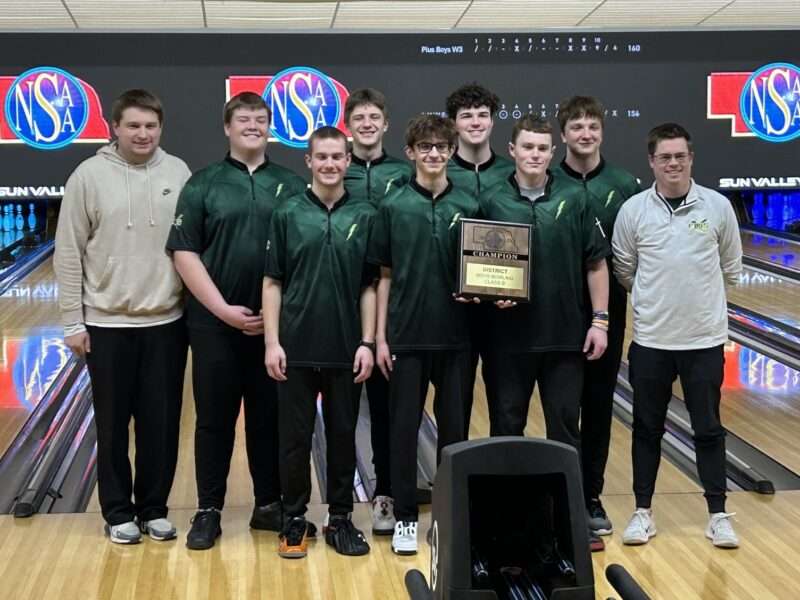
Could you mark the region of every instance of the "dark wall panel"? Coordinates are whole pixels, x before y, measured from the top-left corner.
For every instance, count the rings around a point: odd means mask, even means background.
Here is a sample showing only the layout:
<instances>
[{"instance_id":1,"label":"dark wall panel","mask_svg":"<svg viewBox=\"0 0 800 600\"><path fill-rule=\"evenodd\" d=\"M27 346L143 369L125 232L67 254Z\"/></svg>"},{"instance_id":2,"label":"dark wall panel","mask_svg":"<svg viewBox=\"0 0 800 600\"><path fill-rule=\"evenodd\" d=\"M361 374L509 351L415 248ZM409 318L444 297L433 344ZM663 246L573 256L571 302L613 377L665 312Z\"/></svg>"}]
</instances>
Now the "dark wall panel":
<instances>
[{"instance_id":1,"label":"dark wall panel","mask_svg":"<svg viewBox=\"0 0 800 600\"><path fill-rule=\"evenodd\" d=\"M714 32L494 34L220 34L216 33L166 34L1 34L0 39L0 77L15 76L34 66L58 66L91 84L100 96L107 120L110 101L128 87L145 87L154 90L164 100L167 116L162 145L195 169L221 157L227 148L220 121L228 75L270 75L293 65L313 66L352 89L368 85L382 89L389 96L392 124L386 141L390 153L400 153L403 126L410 117L422 111L443 111L446 93L464 82L476 80L495 90L503 101L506 118L497 118L494 147L503 153L515 111L541 110L554 119L556 103L570 93L598 95L609 109L604 152L609 159L627 166L646 182L650 181L644 142L649 127L667 120L683 123L695 137L697 179L716 187L720 178L743 176L799 176L800 138L779 145L753 137L731 138L729 120L707 120L707 75L712 72L747 72L771 62L800 63L798 31L746 32ZM37 185L62 185L75 164L96 150L97 145L75 144L56 151L40 151L18 144L0 144L0 186ZM274 144L269 149L275 160L304 172L301 151Z\"/></svg>"}]
</instances>

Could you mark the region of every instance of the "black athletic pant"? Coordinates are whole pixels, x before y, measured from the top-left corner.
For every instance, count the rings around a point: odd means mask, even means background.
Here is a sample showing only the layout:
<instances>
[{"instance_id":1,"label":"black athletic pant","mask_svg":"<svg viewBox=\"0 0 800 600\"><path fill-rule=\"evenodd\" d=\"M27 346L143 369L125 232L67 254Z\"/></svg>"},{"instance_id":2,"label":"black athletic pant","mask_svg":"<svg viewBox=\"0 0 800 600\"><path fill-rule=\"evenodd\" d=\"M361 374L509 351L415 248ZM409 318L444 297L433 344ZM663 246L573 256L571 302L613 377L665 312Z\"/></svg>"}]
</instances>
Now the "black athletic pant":
<instances>
[{"instance_id":1,"label":"black athletic pant","mask_svg":"<svg viewBox=\"0 0 800 600\"><path fill-rule=\"evenodd\" d=\"M522 436L527 422L529 406L534 386L538 382L548 438L574 446L580 453L580 439L578 429L585 358L581 352L552 351L548 352L516 353L492 352L491 383L487 387L491 436Z\"/></svg>"},{"instance_id":2,"label":"black athletic pant","mask_svg":"<svg viewBox=\"0 0 800 600\"><path fill-rule=\"evenodd\" d=\"M725 430L721 425L719 412L724 364L723 346L694 350L675 351L649 348L632 343L629 349L630 379L633 388L634 422L632 453L633 461L633 485L637 507L649 509L654 491L661 454L661 441L674 380L679 376L693 431L698 471L710 512L724 512L726 496L725 451Z\"/></svg>"},{"instance_id":3,"label":"black athletic pant","mask_svg":"<svg viewBox=\"0 0 800 600\"><path fill-rule=\"evenodd\" d=\"M437 465L440 459L442 447L467 439L464 423L465 415L465 405L469 397L467 388L470 350L441 350L437 351L421 351L396 354L390 379L391 470L395 519L405 521L418 521L417 492L417 452L418 432L422 416L429 383L433 383L435 389L434 410L437 427Z\"/></svg>"},{"instance_id":4,"label":"black athletic pant","mask_svg":"<svg viewBox=\"0 0 800 600\"><path fill-rule=\"evenodd\" d=\"M465 440L468 436L474 397L474 391L477 378L477 367L480 359L482 377L485 385L490 376L488 370L491 365L491 360L487 360L487 352L490 347L489 332L489 310L497 310L490 303L468 305L469 314L470 340L471 347L467 386L468 396L465 406Z\"/></svg>"},{"instance_id":5,"label":"black athletic pant","mask_svg":"<svg viewBox=\"0 0 800 600\"><path fill-rule=\"evenodd\" d=\"M151 327L117 328L87 326L91 347L86 359L91 380L97 439L98 491L102 514L108 524L115 525L131 521L136 517L143 521L166 517L168 512L167 501L173 481L177 461L179 428L187 350L185 322L181 319L172 323ZM129 455L129 421L134 418L135 450L135 478L132 477Z\"/></svg>"},{"instance_id":6,"label":"black athletic pant","mask_svg":"<svg viewBox=\"0 0 800 600\"><path fill-rule=\"evenodd\" d=\"M609 304L610 322L608 334L608 346L600 359L586 362L584 370L584 381L581 402L581 441L584 496L586 501L599 498L604 488L604 475L608 459L611 431L613 400L623 350L625 329L627 296L624 292L612 295Z\"/></svg>"},{"instance_id":7,"label":"black athletic pant","mask_svg":"<svg viewBox=\"0 0 800 600\"><path fill-rule=\"evenodd\" d=\"M370 378L366 381L366 385L370 414L370 430L373 459L376 480L374 496L392 496L391 487L390 452L389 399L389 383L376 365Z\"/></svg>"},{"instance_id":8,"label":"black athletic pant","mask_svg":"<svg viewBox=\"0 0 800 600\"><path fill-rule=\"evenodd\" d=\"M280 469L284 508L288 517L305 515L311 492L310 458L317 406L317 395L322 393L322 410L325 427L327 470L326 496L330 515L346 515L353 510L353 487L356 464L355 433L358 416L361 385L353 383L354 373L348 368L289 367L286 373L287 381L277 383L280 427Z\"/></svg>"},{"instance_id":9,"label":"black athletic pant","mask_svg":"<svg viewBox=\"0 0 800 600\"><path fill-rule=\"evenodd\" d=\"M255 505L263 506L281 499L278 466L278 424L275 382L268 377L264 361L265 349L263 336L247 336L233 329L219 330L190 329L189 334L192 351L192 372L196 413L195 444L195 466L199 509L223 508L235 437L235 425L244 399L246 445L249 468L254 485Z\"/></svg>"}]
</instances>

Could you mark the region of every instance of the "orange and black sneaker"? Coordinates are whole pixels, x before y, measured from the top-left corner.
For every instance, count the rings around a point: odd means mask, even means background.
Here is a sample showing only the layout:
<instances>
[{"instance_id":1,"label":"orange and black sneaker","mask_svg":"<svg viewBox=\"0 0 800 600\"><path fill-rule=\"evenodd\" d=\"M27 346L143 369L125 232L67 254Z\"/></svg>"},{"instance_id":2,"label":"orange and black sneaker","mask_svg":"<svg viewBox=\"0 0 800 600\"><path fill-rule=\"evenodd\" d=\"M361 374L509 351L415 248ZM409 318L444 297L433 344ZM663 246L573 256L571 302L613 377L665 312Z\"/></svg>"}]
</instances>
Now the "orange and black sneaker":
<instances>
[{"instance_id":1,"label":"orange and black sneaker","mask_svg":"<svg viewBox=\"0 0 800 600\"><path fill-rule=\"evenodd\" d=\"M304 558L307 554L308 538L307 540L308 523L303 516L290 518L279 537L279 542L278 555L284 558Z\"/></svg>"},{"instance_id":2,"label":"orange and black sneaker","mask_svg":"<svg viewBox=\"0 0 800 600\"><path fill-rule=\"evenodd\" d=\"M589 529L588 532L588 538L590 550L592 552L599 552L605 550L605 544L602 538L593 530Z\"/></svg>"}]
</instances>

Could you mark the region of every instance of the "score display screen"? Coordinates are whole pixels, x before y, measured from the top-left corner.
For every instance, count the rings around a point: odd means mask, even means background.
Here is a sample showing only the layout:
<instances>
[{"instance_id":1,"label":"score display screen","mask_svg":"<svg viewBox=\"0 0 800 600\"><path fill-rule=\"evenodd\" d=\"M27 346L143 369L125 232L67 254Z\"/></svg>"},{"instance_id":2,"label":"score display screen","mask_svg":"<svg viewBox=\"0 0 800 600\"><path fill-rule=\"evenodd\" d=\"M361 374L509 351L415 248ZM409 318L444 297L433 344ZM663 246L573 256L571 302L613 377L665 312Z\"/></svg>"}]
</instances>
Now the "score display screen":
<instances>
[{"instance_id":1,"label":"score display screen","mask_svg":"<svg viewBox=\"0 0 800 600\"><path fill-rule=\"evenodd\" d=\"M555 117L559 101L572 94L597 96L607 108L603 153L607 159L632 171L646 186L653 180L646 157L646 134L653 126L670 120L684 125L694 137L694 175L699 183L715 188L764 189L797 188L800 175L800 137L777 144L749 132L733 84L742 88L754 72L769 64L799 65L800 55L796 31L697 31L693 32L576 32L381 34L122 33L4 34L0 38L0 93L10 94L10 84L21 74L42 64L65 70L98 95L104 119L110 124L110 103L121 91L136 87L150 89L162 99L166 111L162 147L185 160L194 171L223 157L228 147L222 129L222 107L234 81L248 79L250 85L264 91L272 77L299 66L315 70L326 86L323 96L326 102L342 102L349 90L370 86L382 90L388 98L390 126L384 142L389 154L402 155L403 130L408 119L419 113L443 113L446 95L464 83L476 81L494 91L501 100L491 144L498 153L505 154L513 121L524 113L534 112L552 120L556 133L557 161L564 155ZM0 188L18 186L60 186L80 161L96 152L103 136L91 135L51 151L43 151L12 137L14 123L0 123ZM800 129L800 82L796 92L790 71L781 81L785 106L768 114L788 115L787 127ZM301 148L274 141L268 150L274 160L307 175ZM342 107L303 115L304 121L319 123L327 118L341 120ZM279 104L274 116L288 129L287 105ZM0 111L6 120L21 112Z\"/></svg>"}]
</instances>

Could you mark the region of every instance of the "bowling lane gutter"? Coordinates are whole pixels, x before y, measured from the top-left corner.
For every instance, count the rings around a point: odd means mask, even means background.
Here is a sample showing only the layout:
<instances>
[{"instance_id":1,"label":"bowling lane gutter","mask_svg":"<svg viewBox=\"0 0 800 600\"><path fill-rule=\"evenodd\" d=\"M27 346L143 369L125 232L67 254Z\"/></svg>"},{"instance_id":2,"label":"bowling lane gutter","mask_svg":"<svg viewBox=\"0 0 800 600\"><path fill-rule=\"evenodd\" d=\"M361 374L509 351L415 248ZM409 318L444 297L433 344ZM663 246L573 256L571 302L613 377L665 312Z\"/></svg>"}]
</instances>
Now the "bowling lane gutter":
<instances>
[{"instance_id":1,"label":"bowling lane gutter","mask_svg":"<svg viewBox=\"0 0 800 600\"><path fill-rule=\"evenodd\" d=\"M0 460L0 481L4 482L0 489L0 513L8 513L13 510L17 516L29 516L38 510L47 495L56 496L60 494L59 475L66 460L73 456L71 448L91 406L88 377L83 361L73 356L62 369Z\"/></svg>"},{"instance_id":2,"label":"bowling lane gutter","mask_svg":"<svg viewBox=\"0 0 800 600\"><path fill-rule=\"evenodd\" d=\"M731 302L728 302L729 330L729 336L733 341L750 347L775 360L800 371L800 330L780 321L771 318Z\"/></svg>"}]
</instances>

